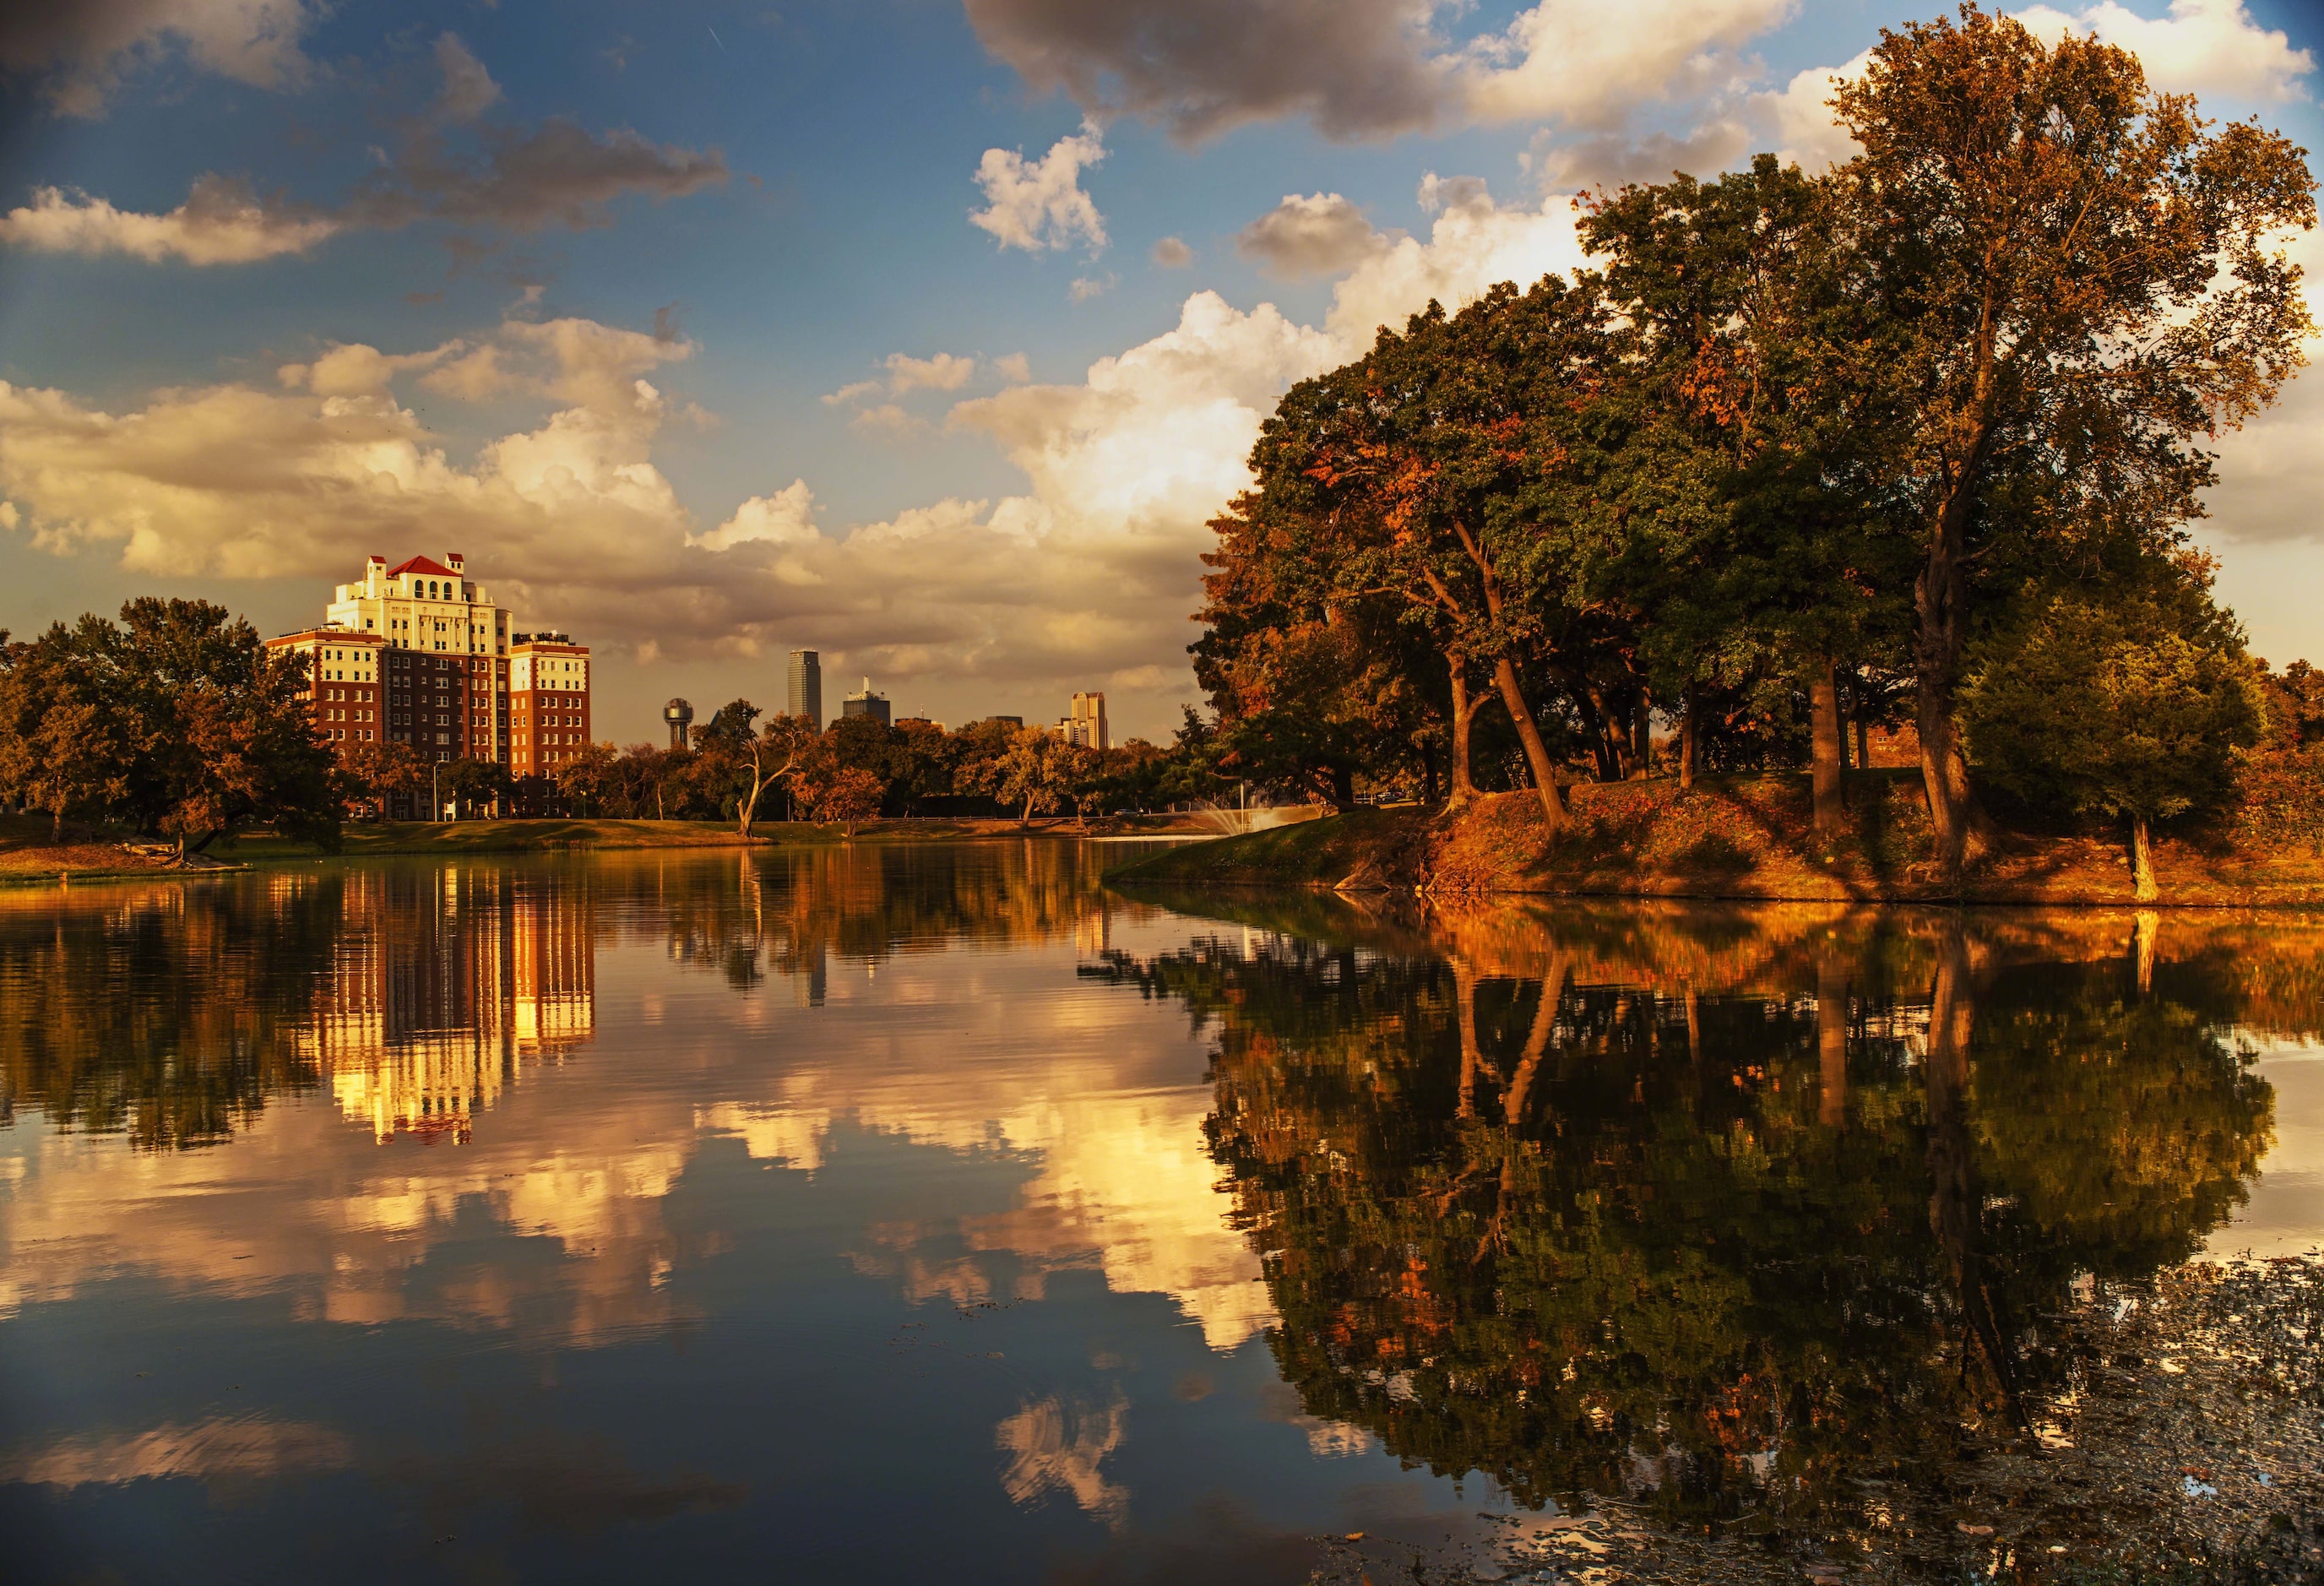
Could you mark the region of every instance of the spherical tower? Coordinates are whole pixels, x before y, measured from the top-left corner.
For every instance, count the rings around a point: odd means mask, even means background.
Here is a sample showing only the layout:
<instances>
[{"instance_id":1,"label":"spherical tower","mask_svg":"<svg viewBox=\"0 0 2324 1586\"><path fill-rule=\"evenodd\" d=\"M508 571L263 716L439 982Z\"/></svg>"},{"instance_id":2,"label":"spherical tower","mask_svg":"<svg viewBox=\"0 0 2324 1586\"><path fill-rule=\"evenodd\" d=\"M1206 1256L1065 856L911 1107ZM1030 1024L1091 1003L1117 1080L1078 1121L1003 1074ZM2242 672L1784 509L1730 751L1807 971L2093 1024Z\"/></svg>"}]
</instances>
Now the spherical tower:
<instances>
[{"instance_id":1,"label":"spherical tower","mask_svg":"<svg viewBox=\"0 0 2324 1586\"><path fill-rule=\"evenodd\" d=\"M688 747L690 726L694 715L690 703L683 698L672 698L666 705L663 712L664 718L669 726L670 740L669 746L674 750Z\"/></svg>"}]
</instances>

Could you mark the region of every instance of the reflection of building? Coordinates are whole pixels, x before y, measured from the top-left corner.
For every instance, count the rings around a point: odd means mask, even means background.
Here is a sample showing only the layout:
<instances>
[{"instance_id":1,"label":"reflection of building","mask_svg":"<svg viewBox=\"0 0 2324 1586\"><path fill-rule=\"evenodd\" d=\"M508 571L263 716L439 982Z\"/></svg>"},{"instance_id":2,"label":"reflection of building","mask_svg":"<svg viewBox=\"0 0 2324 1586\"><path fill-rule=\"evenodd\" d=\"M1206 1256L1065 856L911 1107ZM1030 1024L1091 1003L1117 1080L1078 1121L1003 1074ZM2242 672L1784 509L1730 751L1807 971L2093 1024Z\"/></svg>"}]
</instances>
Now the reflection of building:
<instances>
[{"instance_id":1,"label":"reflection of building","mask_svg":"<svg viewBox=\"0 0 2324 1586\"><path fill-rule=\"evenodd\" d=\"M305 1053L325 1075L344 1113L368 1122L383 1144L401 1131L466 1140L475 1114L495 1103L523 1060L559 1056L594 1037L594 938L592 916L580 898L503 875L445 870L422 878L357 871L346 880L346 919L332 977L323 989Z\"/></svg>"},{"instance_id":2,"label":"reflection of building","mask_svg":"<svg viewBox=\"0 0 2324 1586\"><path fill-rule=\"evenodd\" d=\"M819 651L803 649L791 651L789 660L788 715L806 718L818 732L823 724Z\"/></svg>"},{"instance_id":3,"label":"reflection of building","mask_svg":"<svg viewBox=\"0 0 2324 1586\"><path fill-rule=\"evenodd\" d=\"M891 724L890 701L886 696L873 692L866 677L861 692L846 696L844 701L844 716L870 716L884 726Z\"/></svg>"},{"instance_id":4,"label":"reflection of building","mask_svg":"<svg viewBox=\"0 0 2324 1586\"><path fill-rule=\"evenodd\" d=\"M1073 697L1069 715L1057 723L1056 732L1067 742L1092 749L1105 750L1111 747L1103 694L1100 692L1077 692Z\"/></svg>"}]
</instances>

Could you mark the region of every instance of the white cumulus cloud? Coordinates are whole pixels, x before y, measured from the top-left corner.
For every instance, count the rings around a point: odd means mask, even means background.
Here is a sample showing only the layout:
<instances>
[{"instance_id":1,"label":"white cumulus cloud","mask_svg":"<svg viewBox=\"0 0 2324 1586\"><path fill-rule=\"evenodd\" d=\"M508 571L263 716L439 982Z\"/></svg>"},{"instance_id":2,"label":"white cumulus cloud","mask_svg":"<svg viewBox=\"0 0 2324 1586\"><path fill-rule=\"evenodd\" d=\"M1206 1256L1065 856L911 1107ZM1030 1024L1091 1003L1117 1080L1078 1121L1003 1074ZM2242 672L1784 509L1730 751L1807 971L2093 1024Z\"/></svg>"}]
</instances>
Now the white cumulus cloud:
<instances>
[{"instance_id":1,"label":"white cumulus cloud","mask_svg":"<svg viewBox=\"0 0 2324 1586\"><path fill-rule=\"evenodd\" d=\"M37 252L88 255L126 254L152 263L175 261L196 265L236 264L303 253L340 232L344 224L335 217L260 199L244 182L210 174L195 182L184 204L159 214L120 209L103 198L51 187L36 189L32 202L0 216L0 243Z\"/></svg>"},{"instance_id":2,"label":"white cumulus cloud","mask_svg":"<svg viewBox=\"0 0 2324 1586\"><path fill-rule=\"evenodd\" d=\"M974 177L987 201L986 208L971 212L971 223L992 235L1002 247L1035 252L1069 247L1079 240L1094 251L1103 249L1108 240L1102 218L1091 197L1080 186L1083 171L1105 158L1102 137L1094 126L1085 124L1080 132L1060 139L1039 161L1028 161L1021 152L993 148L984 152Z\"/></svg>"},{"instance_id":3,"label":"white cumulus cloud","mask_svg":"<svg viewBox=\"0 0 2324 1586\"><path fill-rule=\"evenodd\" d=\"M0 385L0 528L58 554L106 556L137 575L336 580L369 549L452 543L528 618L586 632L608 650L677 658L765 655L809 637L898 684L976 679L1051 690L1106 687L1123 710L1163 719L1191 689L1184 662L1208 520L1248 484L1248 450L1285 387L1343 360L1433 298L1456 307L1499 279L1528 281L1578 257L1566 203L1502 207L1472 181L1433 185L1438 210L1429 233L1374 250L1339 281L1323 325L1302 325L1265 302L1244 309L1207 290L1188 296L1174 323L1063 383L1019 383L953 405L949 428L989 440L1024 479L1010 495L946 494L873 522L830 523L804 477L696 515L657 466L659 432L684 404L653 383L683 374L694 344L590 320L511 321L413 352L333 344L254 384L157 390L124 408L104 408L57 390ZM405 383L541 402L540 415L464 454L456 451L395 394ZM1030 372L1014 356L991 366L1013 381Z\"/></svg>"},{"instance_id":4,"label":"white cumulus cloud","mask_svg":"<svg viewBox=\"0 0 2324 1586\"><path fill-rule=\"evenodd\" d=\"M2264 29L2251 16L2242 0L2172 0L2167 17L2144 17L2113 0L2105 0L2070 14L2043 5L2016 14L2017 19L2046 41L2066 32L2087 33L2137 54L2152 85L2167 91L2223 96L2248 101L2281 102L2301 97L2297 82L2315 69L2312 52L2292 49L2284 31Z\"/></svg>"}]
</instances>

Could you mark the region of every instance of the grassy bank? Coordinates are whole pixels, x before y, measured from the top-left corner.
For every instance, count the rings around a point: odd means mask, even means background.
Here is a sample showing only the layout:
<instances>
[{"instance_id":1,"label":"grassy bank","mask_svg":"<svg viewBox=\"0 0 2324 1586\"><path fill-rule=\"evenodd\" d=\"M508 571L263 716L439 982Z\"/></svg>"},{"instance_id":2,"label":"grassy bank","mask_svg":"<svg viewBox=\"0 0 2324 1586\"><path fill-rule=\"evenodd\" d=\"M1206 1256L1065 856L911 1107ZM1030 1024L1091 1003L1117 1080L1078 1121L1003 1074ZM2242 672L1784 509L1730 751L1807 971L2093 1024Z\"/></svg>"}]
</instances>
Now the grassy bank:
<instances>
[{"instance_id":1,"label":"grassy bank","mask_svg":"<svg viewBox=\"0 0 2324 1586\"><path fill-rule=\"evenodd\" d=\"M1552 842L1532 794L1484 796L1455 816L1416 809L1368 810L1150 856L1112 872L1111 881L1183 886L1325 887L1350 890L1423 890L1434 895L1523 893L1857 901L1954 901L2025 904L2124 904L2132 900L2132 878L2121 842L2092 836L2005 830L1995 855L1953 886L1932 860L1932 834L1916 775L1875 772L1852 778L1846 822L1826 838L1814 833L1805 778L1791 775L1708 779L1683 794L1672 779L1577 786L1568 790L1572 821ZM2155 855L2163 903L2194 906L2324 902L2324 862L2313 850L2255 853L2216 839L2163 837Z\"/></svg>"}]
</instances>

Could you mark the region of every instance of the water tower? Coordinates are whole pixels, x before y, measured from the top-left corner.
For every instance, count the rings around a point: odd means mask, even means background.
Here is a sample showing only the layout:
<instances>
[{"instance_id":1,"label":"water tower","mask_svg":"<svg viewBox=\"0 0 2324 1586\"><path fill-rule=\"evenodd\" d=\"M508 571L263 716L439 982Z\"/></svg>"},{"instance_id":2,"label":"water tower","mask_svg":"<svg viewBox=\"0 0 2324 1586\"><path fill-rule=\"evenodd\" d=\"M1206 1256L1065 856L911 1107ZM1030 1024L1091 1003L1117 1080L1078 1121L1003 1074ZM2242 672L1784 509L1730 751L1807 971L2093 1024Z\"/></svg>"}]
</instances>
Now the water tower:
<instances>
[{"instance_id":1,"label":"water tower","mask_svg":"<svg viewBox=\"0 0 2324 1586\"><path fill-rule=\"evenodd\" d=\"M669 726L670 737L669 747L674 750L687 748L689 740L689 731L694 714L689 702L683 698L672 698L666 705L662 714Z\"/></svg>"}]
</instances>

